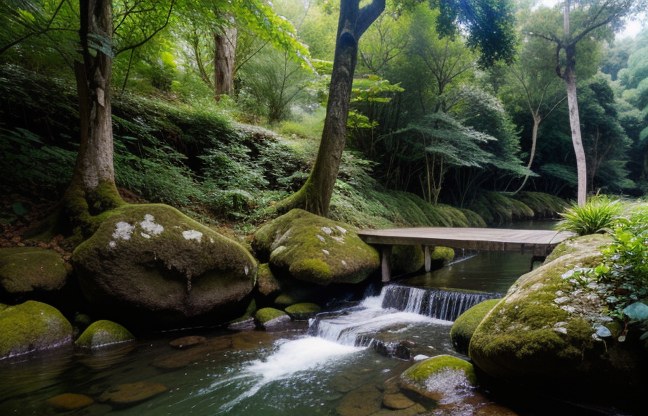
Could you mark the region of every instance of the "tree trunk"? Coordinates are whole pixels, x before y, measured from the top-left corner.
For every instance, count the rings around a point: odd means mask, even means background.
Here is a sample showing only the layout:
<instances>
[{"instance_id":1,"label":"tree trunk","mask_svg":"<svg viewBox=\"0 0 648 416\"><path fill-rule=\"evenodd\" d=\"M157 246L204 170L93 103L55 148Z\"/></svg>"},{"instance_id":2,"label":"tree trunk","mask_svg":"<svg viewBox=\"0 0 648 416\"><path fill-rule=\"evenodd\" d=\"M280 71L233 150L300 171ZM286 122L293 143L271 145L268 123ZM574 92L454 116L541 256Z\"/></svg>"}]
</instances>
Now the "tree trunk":
<instances>
[{"instance_id":1,"label":"tree trunk","mask_svg":"<svg viewBox=\"0 0 648 416\"><path fill-rule=\"evenodd\" d=\"M231 26L222 28L222 33L214 33L214 43L215 47L214 54L214 83L216 100L218 100L222 94L229 95L233 92L234 82L235 58L237 39L237 28Z\"/></svg>"},{"instance_id":2,"label":"tree trunk","mask_svg":"<svg viewBox=\"0 0 648 416\"><path fill-rule=\"evenodd\" d=\"M536 150L538 129L539 129L539 125L542 119L537 113L533 115L534 121L532 133L532 147L530 153L529 161L527 167L528 171L522 183L518 189L513 193L516 194L522 190L527 182L531 172L530 173L531 168L534 158Z\"/></svg>"},{"instance_id":3,"label":"tree trunk","mask_svg":"<svg viewBox=\"0 0 648 416\"><path fill-rule=\"evenodd\" d=\"M340 6L340 15L337 34L336 46L324 127L317 157L308 179L300 191L281 203L279 209L283 211L293 208L301 208L318 215L327 216L332 195L342 155L346 142L346 130L354 72L357 63L358 41L365 31L383 11L385 6L385 0L373 0L371 4L359 9L360 0L342 0Z\"/></svg>"},{"instance_id":4,"label":"tree trunk","mask_svg":"<svg viewBox=\"0 0 648 416\"><path fill-rule=\"evenodd\" d=\"M579 114L577 96L576 79L574 68L575 56L575 46L566 47L567 57L567 64L565 68L564 79L566 85L572 140L576 157L578 180L578 186L577 201L579 206L583 206L586 204L587 188L587 176L586 159L581 134Z\"/></svg>"}]
</instances>

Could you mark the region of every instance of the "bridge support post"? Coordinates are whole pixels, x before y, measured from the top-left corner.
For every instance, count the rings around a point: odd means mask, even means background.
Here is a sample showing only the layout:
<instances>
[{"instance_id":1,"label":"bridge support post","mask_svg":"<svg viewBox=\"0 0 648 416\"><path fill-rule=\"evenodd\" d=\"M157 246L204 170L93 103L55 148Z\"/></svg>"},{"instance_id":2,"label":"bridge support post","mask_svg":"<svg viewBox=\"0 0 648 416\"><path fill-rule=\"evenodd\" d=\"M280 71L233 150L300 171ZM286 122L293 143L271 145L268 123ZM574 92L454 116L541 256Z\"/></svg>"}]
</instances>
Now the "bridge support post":
<instances>
[{"instance_id":1,"label":"bridge support post","mask_svg":"<svg viewBox=\"0 0 648 416\"><path fill-rule=\"evenodd\" d=\"M434 246L432 246L424 245L424 263L425 271L426 273L430 272L431 268L431 252L434 248Z\"/></svg>"},{"instance_id":2,"label":"bridge support post","mask_svg":"<svg viewBox=\"0 0 648 416\"><path fill-rule=\"evenodd\" d=\"M391 267L390 262L390 258L392 249L392 245L383 245L381 248L381 256L382 282L385 283L390 282L391 278L390 269Z\"/></svg>"}]
</instances>

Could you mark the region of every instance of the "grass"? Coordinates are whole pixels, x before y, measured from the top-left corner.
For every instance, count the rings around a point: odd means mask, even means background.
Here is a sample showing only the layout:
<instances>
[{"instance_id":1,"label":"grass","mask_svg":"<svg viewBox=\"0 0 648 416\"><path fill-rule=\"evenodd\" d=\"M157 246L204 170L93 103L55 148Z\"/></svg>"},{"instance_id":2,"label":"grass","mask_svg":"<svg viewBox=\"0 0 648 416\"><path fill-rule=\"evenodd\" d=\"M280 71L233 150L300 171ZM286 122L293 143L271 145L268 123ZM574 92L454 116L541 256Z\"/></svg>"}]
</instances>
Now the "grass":
<instances>
[{"instance_id":1,"label":"grass","mask_svg":"<svg viewBox=\"0 0 648 416\"><path fill-rule=\"evenodd\" d=\"M558 225L556 229L567 231L571 231L581 236L591 234L611 232L613 227L618 219L623 207L619 200L615 200L605 195L592 198L583 206L573 205L564 212L560 214L563 219Z\"/></svg>"}]
</instances>

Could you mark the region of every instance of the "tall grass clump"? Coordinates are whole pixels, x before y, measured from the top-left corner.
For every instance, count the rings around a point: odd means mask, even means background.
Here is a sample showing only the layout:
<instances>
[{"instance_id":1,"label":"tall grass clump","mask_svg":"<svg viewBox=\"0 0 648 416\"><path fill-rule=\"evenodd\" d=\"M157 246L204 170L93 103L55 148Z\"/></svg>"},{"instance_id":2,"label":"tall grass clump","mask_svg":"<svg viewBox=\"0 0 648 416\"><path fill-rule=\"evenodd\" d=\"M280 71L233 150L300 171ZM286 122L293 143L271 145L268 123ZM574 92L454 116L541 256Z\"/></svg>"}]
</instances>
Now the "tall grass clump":
<instances>
[{"instance_id":1,"label":"tall grass clump","mask_svg":"<svg viewBox=\"0 0 648 416\"><path fill-rule=\"evenodd\" d=\"M585 206L573 205L560 215L564 219L558 224L557 229L567 231L571 231L581 236L591 234L611 232L613 227L617 221L622 210L622 205L619 200L614 200L606 196L601 196L590 199Z\"/></svg>"}]
</instances>

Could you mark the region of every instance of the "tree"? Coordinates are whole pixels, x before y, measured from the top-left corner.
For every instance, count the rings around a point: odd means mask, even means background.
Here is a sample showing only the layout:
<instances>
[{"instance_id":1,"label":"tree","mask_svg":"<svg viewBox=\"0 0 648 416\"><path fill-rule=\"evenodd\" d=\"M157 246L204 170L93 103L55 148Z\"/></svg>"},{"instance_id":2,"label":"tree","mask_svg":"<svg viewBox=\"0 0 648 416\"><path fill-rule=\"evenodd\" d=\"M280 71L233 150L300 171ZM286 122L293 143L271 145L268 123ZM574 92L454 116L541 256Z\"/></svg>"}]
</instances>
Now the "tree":
<instances>
[{"instance_id":1,"label":"tree","mask_svg":"<svg viewBox=\"0 0 648 416\"><path fill-rule=\"evenodd\" d=\"M580 206L585 205L587 190L587 175L586 158L582 140L577 95L576 64L577 46L580 42L589 37L609 37L612 32L622 26L627 17L635 14L646 7L646 0L565 0L562 7L563 11L563 17L562 34L558 33L529 32L529 35L536 36L552 42L556 45L556 72L559 78L563 79L566 87L572 139L576 157L578 177L578 186L577 201ZM560 55L564 51L564 57Z\"/></svg>"},{"instance_id":2,"label":"tree","mask_svg":"<svg viewBox=\"0 0 648 416\"><path fill-rule=\"evenodd\" d=\"M333 70L324 128L316 160L307 181L299 191L281 203L278 209L285 210L296 207L303 208L313 213L324 216L328 215L329 206L346 140L346 129L351 91L358 53L358 42L362 35L384 10L386 0L375 0L360 9L360 0L341 0ZM439 2L441 12L437 21L442 29L442 34L455 35L458 25L468 30L468 45L482 52L480 64L487 66L498 60L511 61L514 51L513 17L508 0L489 0L485 1L465 0L447 0Z\"/></svg>"}]
</instances>

